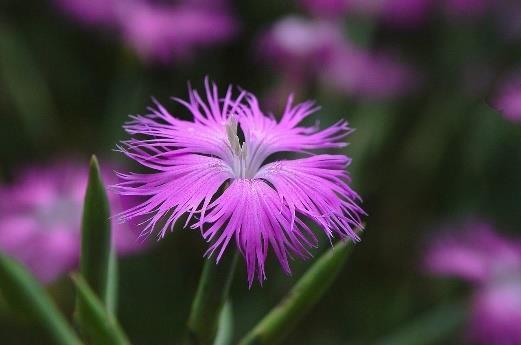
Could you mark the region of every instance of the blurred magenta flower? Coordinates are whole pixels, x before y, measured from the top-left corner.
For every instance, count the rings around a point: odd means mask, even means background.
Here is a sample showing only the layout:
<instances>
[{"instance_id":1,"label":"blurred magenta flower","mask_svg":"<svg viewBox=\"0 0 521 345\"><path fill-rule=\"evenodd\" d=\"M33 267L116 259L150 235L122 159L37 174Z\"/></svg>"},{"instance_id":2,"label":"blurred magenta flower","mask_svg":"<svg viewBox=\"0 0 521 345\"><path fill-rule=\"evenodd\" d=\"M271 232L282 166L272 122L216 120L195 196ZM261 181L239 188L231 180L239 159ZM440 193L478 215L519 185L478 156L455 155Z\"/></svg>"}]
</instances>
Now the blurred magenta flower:
<instances>
[{"instance_id":1,"label":"blurred magenta flower","mask_svg":"<svg viewBox=\"0 0 521 345\"><path fill-rule=\"evenodd\" d=\"M321 17L329 17L327 18L344 16L349 8L350 0L300 0L301 5L309 12L314 15Z\"/></svg>"},{"instance_id":2,"label":"blurred magenta flower","mask_svg":"<svg viewBox=\"0 0 521 345\"><path fill-rule=\"evenodd\" d=\"M75 269L79 263L81 234L81 223L83 202L88 176L88 165L72 161L62 161L46 166L34 166L21 173L13 184L0 187L0 250L15 258L27 266L39 280L45 283L51 282L61 275ZM118 254L125 254L133 252L143 247L130 227L113 222L113 240ZM108 193L109 201L113 212L119 212L123 206L128 206L129 200L124 200L116 194ZM112 174L107 171L103 175L109 182Z\"/></svg>"},{"instance_id":3,"label":"blurred magenta flower","mask_svg":"<svg viewBox=\"0 0 521 345\"><path fill-rule=\"evenodd\" d=\"M55 4L75 20L81 23L94 26L102 25L105 26L113 26L117 20L117 16L116 5L119 0L54 0Z\"/></svg>"},{"instance_id":4,"label":"blurred magenta flower","mask_svg":"<svg viewBox=\"0 0 521 345\"><path fill-rule=\"evenodd\" d=\"M270 246L286 274L290 273L289 258L293 255L302 258L310 256L308 249L317 244L317 238L305 222L305 218L317 223L330 239L336 235L343 239L359 240L356 229L361 228L360 215L365 212L357 205L361 198L348 186L350 179L346 171L351 159L340 154L313 154L309 150L341 148L347 145L342 139L352 131L344 120L322 130L315 126L303 127L298 124L319 109L310 102L293 105L291 96L279 121L262 111L255 96L244 90L234 98L231 85L221 99L216 86L207 80L205 84L206 98L201 97L197 91L189 89L189 100L174 99L187 108L193 116L193 121L184 121L173 116L159 103L148 115L133 116L133 120L123 127L133 138L122 143L121 152L154 172L148 174L124 173L118 174L122 181L115 187L120 194L147 197L145 202L120 214L122 221L144 216L149 219L143 231L145 237L156 231L161 238L185 214L189 215L184 226L192 223L191 228L200 230L204 239L211 244L205 255L210 257L217 251L217 263L232 239L245 259L250 287L256 275L261 283L265 276L265 263ZM304 158L268 162L273 155L282 152L305 154Z\"/></svg>"},{"instance_id":5,"label":"blurred magenta flower","mask_svg":"<svg viewBox=\"0 0 521 345\"><path fill-rule=\"evenodd\" d=\"M350 45L346 42L344 46L338 47L328 64L325 65L321 75L322 83L341 92L358 97L374 100L393 98L409 93L419 82L419 77L414 69L401 63L390 55L383 53L375 53Z\"/></svg>"},{"instance_id":6,"label":"blurred magenta flower","mask_svg":"<svg viewBox=\"0 0 521 345\"><path fill-rule=\"evenodd\" d=\"M418 81L417 73L410 67L399 62L390 55L383 53L376 53L368 51L356 46L344 36L340 27L334 23L322 20L311 20L293 16L287 17L276 23L265 35L261 37L260 52L266 61L276 68L280 74L293 81L294 84L302 84L314 79L320 80L323 85L348 95L372 99L381 99L399 96L408 93Z\"/></svg>"},{"instance_id":7,"label":"blurred magenta flower","mask_svg":"<svg viewBox=\"0 0 521 345\"><path fill-rule=\"evenodd\" d=\"M278 68L281 72L289 76L293 79L300 80L318 74L322 66L328 63L337 46L343 45L344 39L342 33L335 24L324 20L311 20L296 16L288 16L277 22L260 38L259 51L260 56L273 66Z\"/></svg>"},{"instance_id":8,"label":"blurred magenta flower","mask_svg":"<svg viewBox=\"0 0 521 345\"><path fill-rule=\"evenodd\" d=\"M521 76L517 75L506 80L500 85L492 102L493 107L500 111L503 116L508 120L517 123L521 122Z\"/></svg>"},{"instance_id":9,"label":"blurred magenta flower","mask_svg":"<svg viewBox=\"0 0 521 345\"><path fill-rule=\"evenodd\" d=\"M414 28L419 26L426 22L433 13L436 0L382 0L382 6L380 10L380 15L383 20L390 25L402 28Z\"/></svg>"},{"instance_id":10,"label":"blurred magenta flower","mask_svg":"<svg viewBox=\"0 0 521 345\"><path fill-rule=\"evenodd\" d=\"M490 0L445 0L443 6L445 10L450 16L463 17L477 17L483 15L486 11L489 6L493 4ZM503 0L496 0L501 1Z\"/></svg>"},{"instance_id":11,"label":"blurred magenta flower","mask_svg":"<svg viewBox=\"0 0 521 345\"><path fill-rule=\"evenodd\" d=\"M169 62L173 58L188 59L196 49L222 43L232 38L238 32L238 23L232 14L226 1L190 0L184 0L171 3L146 0L109 0L105 1L65 0L57 0L62 9L79 21L88 24L97 25L101 24L105 27L120 33L128 45L132 47L143 60L148 61Z\"/></svg>"},{"instance_id":12,"label":"blurred magenta flower","mask_svg":"<svg viewBox=\"0 0 521 345\"><path fill-rule=\"evenodd\" d=\"M120 25L125 39L137 52L145 60L158 60L162 62L167 62L173 58L189 58L197 48L208 46L228 40L236 33L237 24L234 18L226 11L219 9L195 6L188 1L188 4L166 5L155 5L145 2L140 2L126 7L122 14Z\"/></svg>"},{"instance_id":13,"label":"blurred magenta flower","mask_svg":"<svg viewBox=\"0 0 521 345\"><path fill-rule=\"evenodd\" d=\"M473 343L490 345L521 344L521 241L506 238L496 233L491 225L481 221L467 222L462 227L462 232L439 238L432 246L428 252L426 259L426 266L430 272L437 275L458 277L473 283L475 290L472 302L469 330L469 337Z\"/></svg>"},{"instance_id":14,"label":"blurred magenta flower","mask_svg":"<svg viewBox=\"0 0 521 345\"><path fill-rule=\"evenodd\" d=\"M517 41L521 39L521 2L517 0L498 0L498 2L495 2L492 9L494 13L498 29L498 30L502 35L504 39L513 41Z\"/></svg>"},{"instance_id":15,"label":"blurred magenta flower","mask_svg":"<svg viewBox=\"0 0 521 345\"><path fill-rule=\"evenodd\" d=\"M331 18L339 18L351 14L381 20L386 23L395 27L408 28L415 27L424 23L434 10L435 0L300 0L301 4L307 11L316 16Z\"/></svg>"}]
</instances>

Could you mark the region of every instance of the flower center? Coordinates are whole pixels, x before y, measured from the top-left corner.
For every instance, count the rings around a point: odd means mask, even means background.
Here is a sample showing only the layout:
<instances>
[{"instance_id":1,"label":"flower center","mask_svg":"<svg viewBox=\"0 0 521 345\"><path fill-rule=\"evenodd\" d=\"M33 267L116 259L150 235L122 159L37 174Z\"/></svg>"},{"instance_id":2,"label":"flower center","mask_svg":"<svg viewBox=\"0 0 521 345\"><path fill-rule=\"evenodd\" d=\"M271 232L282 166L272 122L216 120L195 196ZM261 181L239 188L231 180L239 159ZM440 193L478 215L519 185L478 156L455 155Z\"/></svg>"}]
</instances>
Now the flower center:
<instances>
[{"instance_id":1,"label":"flower center","mask_svg":"<svg viewBox=\"0 0 521 345\"><path fill-rule=\"evenodd\" d=\"M242 179L249 178L253 177L251 173L248 168L248 153L247 144L245 140L241 145L238 133L238 124L237 120L235 116L231 116L228 120L226 126L226 131L230 147L232 154L232 158L231 167L236 177Z\"/></svg>"}]
</instances>

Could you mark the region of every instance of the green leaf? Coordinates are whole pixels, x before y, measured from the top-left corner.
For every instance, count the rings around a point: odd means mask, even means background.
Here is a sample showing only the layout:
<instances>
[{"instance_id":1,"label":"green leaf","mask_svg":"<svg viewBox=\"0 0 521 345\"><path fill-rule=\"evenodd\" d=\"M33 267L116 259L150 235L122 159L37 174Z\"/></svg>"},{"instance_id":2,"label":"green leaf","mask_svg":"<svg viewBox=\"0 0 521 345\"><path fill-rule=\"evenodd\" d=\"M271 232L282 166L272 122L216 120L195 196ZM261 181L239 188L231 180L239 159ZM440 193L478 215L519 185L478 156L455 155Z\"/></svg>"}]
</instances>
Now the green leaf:
<instances>
[{"instance_id":1,"label":"green leaf","mask_svg":"<svg viewBox=\"0 0 521 345\"><path fill-rule=\"evenodd\" d=\"M106 302L106 306L109 312L116 313L117 308L118 290L118 281L119 277L118 270L118 258L116 252L114 248L112 248L109 259L108 278L107 287Z\"/></svg>"},{"instance_id":2,"label":"green leaf","mask_svg":"<svg viewBox=\"0 0 521 345\"><path fill-rule=\"evenodd\" d=\"M81 273L97 296L106 304L107 300L109 265L111 246L110 212L109 205L104 185L101 176L98 162L94 154L90 160L89 179L85 197L83 213L82 228L82 237L80 267Z\"/></svg>"},{"instance_id":3,"label":"green leaf","mask_svg":"<svg viewBox=\"0 0 521 345\"><path fill-rule=\"evenodd\" d=\"M83 305L82 325L84 329L95 344L101 344L122 345L130 343L119 324L114 315L108 311L104 305L89 286L83 277L78 274L73 274L72 278L77 289L79 299Z\"/></svg>"},{"instance_id":4,"label":"green leaf","mask_svg":"<svg viewBox=\"0 0 521 345\"><path fill-rule=\"evenodd\" d=\"M223 258L219 264L210 260L206 260L196 294L192 306L188 322L189 344L198 345L212 345L215 340L219 323L219 317L224 304L228 297L229 290L233 279L238 258L238 254L234 253L233 257Z\"/></svg>"},{"instance_id":5,"label":"green leaf","mask_svg":"<svg viewBox=\"0 0 521 345\"><path fill-rule=\"evenodd\" d=\"M441 306L426 314L416 319L409 325L401 329L396 333L376 342L377 345L423 345L436 344L448 338L463 322L466 316L464 304L459 303L455 303Z\"/></svg>"},{"instance_id":6,"label":"green leaf","mask_svg":"<svg viewBox=\"0 0 521 345\"><path fill-rule=\"evenodd\" d=\"M233 331L234 327L233 322L234 322L233 317L233 312L231 302L227 300L221 312L219 319L219 324L216 339L213 345L231 345L233 338Z\"/></svg>"},{"instance_id":7,"label":"green leaf","mask_svg":"<svg viewBox=\"0 0 521 345\"><path fill-rule=\"evenodd\" d=\"M323 255L302 277L277 307L276 307L261 320L255 328L251 331L240 341L240 345L269 345L281 343L284 338L311 309L319 300L335 279L343 266L350 251L351 246L346 242L340 242Z\"/></svg>"},{"instance_id":8,"label":"green leaf","mask_svg":"<svg viewBox=\"0 0 521 345\"><path fill-rule=\"evenodd\" d=\"M107 197L101 176L99 166L96 157L93 155L90 162L89 175L89 179L86 191L84 204L82 226L82 236L80 266L80 270L82 275L92 289L93 293L100 299L103 304L109 308L115 307L114 292L114 287L108 286L115 283L116 277L109 279L110 268L111 246L110 211ZM78 296L77 299L76 320L81 330L85 332L84 336L89 336L87 321L89 311L87 306L84 305L84 300ZM115 266L113 266L113 270L115 273ZM116 265L114 260L112 265Z\"/></svg>"},{"instance_id":9,"label":"green leaf","mask_svg":"<svg viewBox=\"0 0 521 345\"><path fill-rule=\"evenodd\" d=\"M20 264L0 253L0 289L5 299L13 308L39 322L52 338L56 344L65 345L78 345L82 344L72 329L46 293L44 289Z\"/></svg>"}]
</instances>

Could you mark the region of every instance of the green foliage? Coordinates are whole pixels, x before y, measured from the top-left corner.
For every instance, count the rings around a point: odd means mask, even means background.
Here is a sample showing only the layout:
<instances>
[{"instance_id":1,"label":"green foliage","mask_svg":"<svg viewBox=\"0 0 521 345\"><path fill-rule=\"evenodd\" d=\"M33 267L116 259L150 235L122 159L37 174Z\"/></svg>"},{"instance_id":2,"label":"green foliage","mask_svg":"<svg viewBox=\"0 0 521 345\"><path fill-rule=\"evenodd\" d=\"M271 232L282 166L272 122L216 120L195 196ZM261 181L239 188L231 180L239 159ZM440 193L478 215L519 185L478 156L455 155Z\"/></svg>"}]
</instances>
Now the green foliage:
<instances>
[{"instance_id":1,"label":"green foliage","mask_svg":"<svg viewBox=\"0 0 521 345\"><path fill-rule=\"evenodd\" d=\"M89 286L84 278L80 275L73 275L72 278L76 286L78 299L82 305L82 326L94 344L100 344L123 345L130 343L119 324L114 315L110 312L107 309Z\"/></svg>"},{"instance_id":2,"label":"green foliage","mask_svg":"<svg viewBox=\"0 0 521 345\"><path fill-rule=\"evenodd\" d=\"M192 306L188 322L188 340L191 345L209 345L214 343L217 334L221 312L228 298L230 288L237 264L238 254L236 253L231 257L224 258L218 265L211 260L206 260L195 297Z\"/></svg>"},{"instance_id":3,"label":"green foliage","mask_svg":"<svg viewBox=\"0 0 521 345\"><path fill-rule=\"evenodd\" d=\"M80 345L82 343L46 293L43 288L25 269L22 265L9 258L5 255L0 253L0 290L9 304L14 310L31 318L40 324L45 329L56 344L63 345Z\"/></svg>"},{"instance_id":4,"label":"green foliage","mask_svg":"<svg viewBox=\"0 0 521 345\"><path fill-rule=\"evenodd\" d=\"M104 185L102 180L98 162L95 156L92 156L90 163L88 186L86 191L83 214L80 270L96 295L105 303L107 299L109 265L111 246L110 209Z\"/></svg>"},{"instance_id":5,"label":"green foliage","mask_svg":"<svg viewBox=\"0 0 521 345\"><path fill-rule=\"evenodd\" d=\"M99 299L104 307L113 312L116 304L117 282L117 274L116 257L111 252L111 233L109 204L96 157L92 156L90 163L88 183L85 198L83 213L80 267L81 273L87 282L94 295ZM81 329L88 337L93 335L89 333L93 328L89 320L92 320L92 306L85 304L89 300L80 292L77 297L77 321Z\"/></svg>"},{"instance_id":6,"label":"green foliage","mask_svg":"<svg viewBox=\"0 0 521 345\"><path fill-rule=\"evenodd\" d=\"M268 345L281 343L284 338L311 309L319 300L333 282L343 266L350 251L351 247L348 242L340 242L323 255L304 275L291 290L285 298L267 315L259 322L257 326L240 341L239 345Z\"/></svg>"},{"instance_id":7,"label":"green foliage","mask_svg":"<svg viewBox=\"0 0 521 345\"><path fill-rule=\"evenodd\" d=\"M225 304L221 311L219 319L219 323L217 335L215 340L214 345L231 345L233 338L234 324L232 305L228 299Z\"/></svg>"}]
</instances>

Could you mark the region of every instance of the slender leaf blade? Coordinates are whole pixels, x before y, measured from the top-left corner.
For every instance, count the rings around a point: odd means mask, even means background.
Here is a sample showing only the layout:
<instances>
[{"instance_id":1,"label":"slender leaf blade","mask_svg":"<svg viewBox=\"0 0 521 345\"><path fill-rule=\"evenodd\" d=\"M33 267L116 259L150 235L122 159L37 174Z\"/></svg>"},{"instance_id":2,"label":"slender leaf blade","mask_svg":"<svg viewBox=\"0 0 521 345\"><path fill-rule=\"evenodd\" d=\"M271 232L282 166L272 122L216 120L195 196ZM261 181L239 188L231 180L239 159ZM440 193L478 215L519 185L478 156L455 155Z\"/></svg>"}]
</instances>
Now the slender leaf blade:
<instances>
[{"instance_id":1,"label":"slender leaf blade","mask_svg":"<svg viewBox=\"0 0 521 345\"><path fill-rule=\"evenodd\" d=\"M85 197L82 224L82 238L81 249L80 270L82 275L86 280L96 295L106 304L108 285L109 266L111 246L110 209L98 162L95 156L93 155L90 162L89 173L89 179Z\"/></svg>"},{"instance_id":2,"label":"slender leaf blade","mask_svg":"<svg viewBox=\"0 0 521 345\"><path fill-rule=\"evenodd\" d=\"M65 345L78 345L82 344L73 330L52 301L43 288L22 265L9 258L0 252L0 289L4 297L11 306L15 307L21 312L31 317L43 327L49 334L56 344Z\"/></svg>"},{"instance_id":3,"label":"slender leaf blade","mask_svg":"<svg viewBox=\"0 0 521 345\"><path fill-rule=\"evenodd\" d=\"M112 248L110 253L108 273L108 278L106 296L106 306L109 312L116 313L118 300L118 282L119 278L118 263L118 258L116 253L115 248Z\"/></svg>"},{"instance_id":4,"label":"slender leaf blade","mask_svg":"<svg viewBox=\"0 0 521 345\"><path fill-rule=\"evenodd\" d=\"M192 306L188 322L188 328L189 336L188 340L189 344L198 345L212 345L215 340L218 328L221 311L228 297L229 290L233 279L238 258L238 254L234 253L233 257L229 257L225 258L218 264L210 260L206 260L196 294Z\"/></svg>"},{"instance_id":5,"label":"slender leaf blade","mask_svg":"<svg viewBox=\"0 0 521 345\"><path fill-rule=\"evenodd\" d=\"M215 341L213 345L232 345L234 327L234 323L232 305L228 299L222 309L219 320L219 325Z\"/></svg>"},{"instance_id":6,"label":"slender leaf blade","mask_svg":"<svg viewBox=\"0 0 521 345\"><path fill-rule=\"evenodd\" d=\"M77 289L78 297L82 304L83 308L82 325L88 334L92 339L94 343L99 344L125 345L130 343L114 315L110 313L81 275L76 274L71 276Z\"/></svg>"},{"instance_id":7,"label":"slender leaf blade","mask_svg":"<svg viewBox=\"0 0 521 345\"><path fill-rule=\"evenodd\" d=\"M350 251L351 247L347 242L340 242L321 256L321 258L308 270L280 303L269 313L240 341L240 345L269 345L281 343L284 338L311 309L320 299L325 292L333 282L343 266Z\"/></svg>"}]
</instances>

